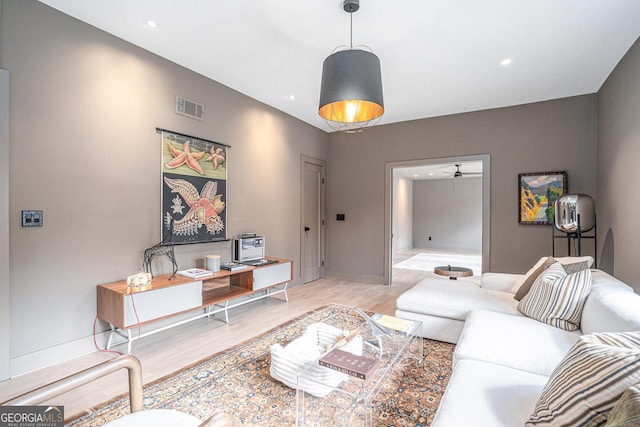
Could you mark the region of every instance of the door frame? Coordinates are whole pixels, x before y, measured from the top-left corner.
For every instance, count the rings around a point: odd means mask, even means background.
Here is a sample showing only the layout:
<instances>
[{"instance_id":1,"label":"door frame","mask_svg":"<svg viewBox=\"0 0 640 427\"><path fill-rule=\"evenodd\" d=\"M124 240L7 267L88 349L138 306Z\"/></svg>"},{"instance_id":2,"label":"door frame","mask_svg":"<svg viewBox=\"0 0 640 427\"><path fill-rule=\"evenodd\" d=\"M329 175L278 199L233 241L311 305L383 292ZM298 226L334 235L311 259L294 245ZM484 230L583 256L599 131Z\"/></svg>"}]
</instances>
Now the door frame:
<instances>
[{"instance_id":1,"label":"door frame","mask_svg":"<svg viewBox=\"0 0 640 427\"><path fill-rule=\"evenodd\" d=\"M385 163L385 190L384 235L385 240L384 245L384 281L390 286L392 282L392 250L393 198L393 169L401 167L409 167L436 164L475 161L482 161L483 165L482 186L482 271L490 271L490 224L490 158L490 154L479 154L475 155L458 156L438 158L420 159L404 161L388 162Z\"/></svg>"},{"instance_id":2,"label":"door frame","mask_svg":"<svg viewBox=\"0 0 640 427\"><path fill-rule=\"evenodd\" d=\"M320 215L321 228L319 233L321 264L320 278L324 277L327 266L326 265L325 243L326 227L325 199L326 195L325 187L326 177L326 162L323 160L303 155L301 155L300 168L300 222L299 226L300 238L300 264L299 275L304 285L304 277L306 253L305 242L305 234L303 230L304 225L305 205L306 194L305 193L305 164L312 164L322 169L321 176L322 180L319 197Z\"/></svg>"}]
</instances>

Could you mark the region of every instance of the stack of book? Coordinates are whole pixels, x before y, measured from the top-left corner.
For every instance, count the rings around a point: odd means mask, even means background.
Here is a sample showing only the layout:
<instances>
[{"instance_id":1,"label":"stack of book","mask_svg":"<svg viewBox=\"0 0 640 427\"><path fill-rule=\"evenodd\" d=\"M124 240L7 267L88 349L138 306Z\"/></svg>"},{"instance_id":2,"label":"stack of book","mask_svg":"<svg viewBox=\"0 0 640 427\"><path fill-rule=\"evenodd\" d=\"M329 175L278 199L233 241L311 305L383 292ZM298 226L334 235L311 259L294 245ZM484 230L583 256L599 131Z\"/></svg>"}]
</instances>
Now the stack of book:
<instances>
[{"instance_id":1,"label":"stack of book","mask_svg":"<svg viewBox=\"0 0 640 427\"><path fill-rule=\"evenodd\" d=\"M374 314L371 318L377 323L382 326L390 329L402 332L407 332L413 326L413 322L409 320L381 314Z\"/></svg>"},{"instance_id":2,"label":"stack of book","mask_svg":"<svg viewBox=\"0 0 640 427\"><path fill-rule=\"evenodd\" d=\"M213 276L214 273L212 271L196 268L190 268L192 269L182 270L177 272L177 274L186 277L196 279L208 277Z\"/></svg>"},{"instance_id":3,"label":"stack of book","mask_svg":"<svg viewBox=\"0 0 640 427\"><path fill-rule=\"evenodd\" d=\"M369 379L376 371L380 367L378 360L365 356L356 355L339 349L333 349L319 360L319 365L365 380Z\"/></svg>"},{"instance_id":4,"label":"stack of book","mask_svg":"<svg viewBox=\"0 0 640 427\"><path fill-rule=\"evenodd\" d=\"M247 265L239 263L233 262L226 262L221 265L220 268L224 270L231 271L235 271L245 269L247 268Z\"/></svg>"}]
</instances>

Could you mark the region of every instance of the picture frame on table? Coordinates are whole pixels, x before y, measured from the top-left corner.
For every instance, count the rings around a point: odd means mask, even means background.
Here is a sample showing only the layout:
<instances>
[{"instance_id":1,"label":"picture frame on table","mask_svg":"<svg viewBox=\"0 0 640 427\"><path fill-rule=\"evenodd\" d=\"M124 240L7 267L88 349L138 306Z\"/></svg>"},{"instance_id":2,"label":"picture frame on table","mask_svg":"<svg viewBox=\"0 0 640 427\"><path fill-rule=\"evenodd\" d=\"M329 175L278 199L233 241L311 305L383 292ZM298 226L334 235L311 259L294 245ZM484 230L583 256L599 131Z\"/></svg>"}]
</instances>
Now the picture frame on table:
<instances>
[{"instance_id":1,"label":"picture frame on table","mask_svg":"<svg viewBox=\"0 0 640 427\"><path fill-rule=\"evenodd\" d=\"M554 218L554 214L553 210L554 202L557 198L567 193L568 189L568 184L567 173L563 171L561 172L546 172L522 173L518 175L518 224L548 225L553 224Z\"/></svg>"}]
</instances>

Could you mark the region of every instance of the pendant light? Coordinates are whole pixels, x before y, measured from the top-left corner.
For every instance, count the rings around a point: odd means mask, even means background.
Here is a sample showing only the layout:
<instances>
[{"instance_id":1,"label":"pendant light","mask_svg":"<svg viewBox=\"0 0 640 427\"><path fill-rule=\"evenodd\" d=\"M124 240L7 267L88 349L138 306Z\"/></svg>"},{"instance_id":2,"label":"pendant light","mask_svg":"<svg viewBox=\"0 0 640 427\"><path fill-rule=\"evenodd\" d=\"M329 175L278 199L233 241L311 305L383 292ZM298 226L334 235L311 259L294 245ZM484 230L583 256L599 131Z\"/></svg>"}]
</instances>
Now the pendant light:
<instances>
[{"instance_id":1,"label":"pendant light","mask_svg":"<svg viewBox=\"0 0 640 427\"><path fill-rule=\"evenodd\" d=\"M379 58L370 51L353 48L353 13L359 9L359 0L344 0L343 9L350 14L351 21L350 30L350 44L348 49L336 51L324 60L321 84L319 108L319 115L324 118L332 129L347 132L358 132L369 126L378 122L384 112L380 62Z\"/></svg>"}]
</instances>

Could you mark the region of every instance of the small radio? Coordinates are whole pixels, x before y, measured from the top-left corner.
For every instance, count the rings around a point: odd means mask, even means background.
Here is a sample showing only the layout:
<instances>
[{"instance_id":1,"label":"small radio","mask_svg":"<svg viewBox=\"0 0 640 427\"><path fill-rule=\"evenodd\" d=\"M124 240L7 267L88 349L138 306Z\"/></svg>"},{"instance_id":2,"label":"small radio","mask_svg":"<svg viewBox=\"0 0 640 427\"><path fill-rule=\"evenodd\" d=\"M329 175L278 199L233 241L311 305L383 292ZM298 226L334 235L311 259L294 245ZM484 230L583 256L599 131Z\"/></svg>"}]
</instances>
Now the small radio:
<instances>
[{"instance_id":1,"label":"small radio","mask_svg":"<svg viewBox=\"0 0 640 427\"><path fill-rule=\"evenodd\" d=\"M253 233L249 234L244 234L233 238L233 262L243 262L265 258L265 240L264 236L258 236Z\"/></svg>"}]
</instances>

